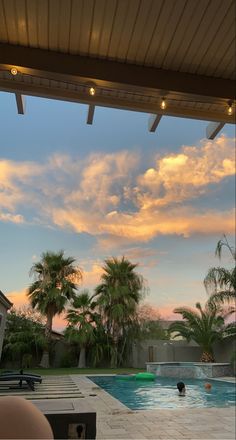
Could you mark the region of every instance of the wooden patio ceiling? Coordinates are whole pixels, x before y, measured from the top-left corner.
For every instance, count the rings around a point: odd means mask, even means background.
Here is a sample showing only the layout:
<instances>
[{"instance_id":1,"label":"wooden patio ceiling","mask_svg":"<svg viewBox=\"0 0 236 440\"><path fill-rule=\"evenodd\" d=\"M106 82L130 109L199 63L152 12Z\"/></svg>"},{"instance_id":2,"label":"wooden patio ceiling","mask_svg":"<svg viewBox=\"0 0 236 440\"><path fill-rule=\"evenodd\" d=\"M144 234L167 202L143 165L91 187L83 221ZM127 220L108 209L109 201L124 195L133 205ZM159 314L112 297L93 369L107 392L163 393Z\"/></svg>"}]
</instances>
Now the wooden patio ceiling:
<instances>
[{"instance_id":1,"label":"wooden patio ceiling","mask_svg":"<svg viewBox=\"0 0 236 440\"><path fill-rule=\"evenodd\" d=\"M95 105L152 113L149 123L149 130L154 132L163 115L192 118L213 121L207 131L207 137L213 138L226 123L235 123L235 7L235 0L57 0L0 0L0 90L16 93L18 113L24 113L23 94L84 103L89 105L87 122L92 124ZM92 85L96 91L92 97L89 92ZM16 68L18 74L12 75L11 68Z\"/></svg>"}]
</instances>

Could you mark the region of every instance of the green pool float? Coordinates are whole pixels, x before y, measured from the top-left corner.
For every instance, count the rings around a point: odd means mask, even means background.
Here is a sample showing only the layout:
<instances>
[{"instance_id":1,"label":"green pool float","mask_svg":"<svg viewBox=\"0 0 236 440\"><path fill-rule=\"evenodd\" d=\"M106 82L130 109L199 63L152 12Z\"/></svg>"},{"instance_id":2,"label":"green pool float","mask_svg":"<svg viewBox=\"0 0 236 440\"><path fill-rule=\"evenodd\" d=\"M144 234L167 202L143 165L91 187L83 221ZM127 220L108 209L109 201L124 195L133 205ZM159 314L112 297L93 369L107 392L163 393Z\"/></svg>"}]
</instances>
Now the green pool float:
<instances>
[{"instance_id":1,"label":"green pool float","mask_svg":"<svg viewBox=\"0 0 236 440\"><path fill-rule=\"evenodd\" d=\"M116 375L116 379L119 380L123 380L121 381L125 380L123 381L133 380L135 379L135 375L127 374L119 374L121 375Z\"/></svg>"},{"instance_id":2,"label":"green pool float","mask_svg":"<svg viewBox=\"0 0 236 440\"><path fill-rule=\"evenodd\" d=\"M142 372L144 373L139 373L135 375L135 380L145 380L154 381L156 377L156 375L152 373L146 372Z\"/></svg>"}]
</instances>

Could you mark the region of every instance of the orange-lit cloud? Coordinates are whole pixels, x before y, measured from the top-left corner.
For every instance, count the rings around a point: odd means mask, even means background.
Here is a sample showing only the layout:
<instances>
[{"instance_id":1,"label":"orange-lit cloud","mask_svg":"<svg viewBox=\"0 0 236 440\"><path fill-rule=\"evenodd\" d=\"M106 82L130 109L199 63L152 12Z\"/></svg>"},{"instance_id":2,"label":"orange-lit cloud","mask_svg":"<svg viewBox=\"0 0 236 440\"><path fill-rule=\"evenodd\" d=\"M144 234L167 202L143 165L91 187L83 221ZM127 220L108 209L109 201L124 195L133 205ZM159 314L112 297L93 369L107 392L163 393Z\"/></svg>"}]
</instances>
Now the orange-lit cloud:
<instances>
[{"instance_id":1,"label":"orange-lit cloud","mask_svg":"<svg viewBox=\"0 0 236 440\"><path fill-rule=\"evenodd\" d=\"M133 261L140 261L140 259L147 259L151 258L156 257L158 253L157 250L149 248L141 247L132 247L134 248L130 248L126 249L125 254L125 256L129 259Z\"/></svg>"},{"instance_id":2,"label":"orange-lit cloud","mask_svg":"<svg viewBox=\"0 0 236 440\"><path fill-rule=\"evenodd\" d=\"M28 198L29 192L26 192L22 186L22 182L27 186L32 181L32 177L34 177L40 174L43 168L38 164L33 162L16 162L8 160L0 160L0 189L1 193L0 202L0 208L4 208L10 211L14 211L17 206L25 202Z\"/></svg>"},{"instance_id":3,"label":"orange-lit cloud","mask_svg":"<svg viewBox=\"0 0 236 440\"><path fill-rule=\"evenodd\" d=\"M123 151L115 154L94 154L89 156L81 171L81 179L77 188L74 189L65 199L65 203L69 206L73 206L76 204L82 204L83 207L90 211L89 207L93 207L93 211L98 210L105 213L107 208L112 209L119 205L122 193L123 184L129 183L129 173L134 172L138 162L138 157L127 152Z\"/></svg>"},{"instance_id":4,"label":"orange-lit cloud","mask_svg":"<svg viewBox=\"0 0 236 440\"><path fill-rule=\"evenodd\" d=\"M27 290L25 289L21 289L23 290L16 291L12 291L5 293L6 297L13 303L13 307L18 310L28 306L30 305L28 298L26 294ZM57 330L61 330L65 328L66 326L65 314L61 314L59 317L58 315L53 318L53 329Z\"/></svg>"},{"instance_id":5,"label":"orange-lit cloud","mask_svg":"<svg viewBox=\"0 0 236 440\"><path fill-rule=\"evenodd\" d=\"M213 210L201 213L194 209L190 208L176 208L163 212L161 211L143 210L136 213L117 213L112 219L105 219L96 214L92 217L88 216L87 221L85 213L82 214L82 219L80 214L75 212L65 211L61 209L54 212L54 222L62 227L69 227L78 232L85 232L96 235L103 234L109 234L114 244L113 236L127 239L131 242L145 242L160 234L167 235L175 234L182 235L186 237L192 234L200 234L207 235L211 234L234 233L235 227L235 215L234 210L224 212Z\"/></svg>"},{"instance_id":6,"label":"orange-lit cloud","mask_svg":"<svg viewBox=\"0 0 236 440\"><path fill-rule=\"evenodd\" d=\"M200 196L207 192L209 184L216 184L226 177L234 175L235 171L235 158L234 153L235 143L235 139L228 138L223 135L212 141L201 141L199 146L183 146L180 153L172 154L156 159L156 168L150 168L142 175L138 176L138 184L139 190L136 194L137 201L142 209L146 209L152 207L164 206L190 199Z\"/></svg>"},{"instance_id":7,"label":"orange-lit cloud","mask_svg":"<svg viewBox=\"0 0 236 440\"><path fill-rule=\"evenodd\" d=\"M1 191L0 206L5 211L0 214L0 220L21 223L25 221L40 222L44 225L70 229L79 233L84 232L97 237L101 246L108 250L115 245L145 242L161 234L168 235L173 234L187 236L194 234L217 234L234 232L234 211L230 209L222 211L220 207L215 208L211 207L202 209L194 207L194 200L208 193L227 177L232 176L235 170L234 161L234 139L222 135L212 142L204 140L195 146L182 146L178 153L163 155L153 159L153 166L139 173L141 158L137 153L125 151L107 154L98 153L90 155L82 160L65 155L56 154L50 157L44 165L33 162L0 161L0 187ZM35 214L32 218L24 218L24 206L30 207Z\"/></svg>"},{"instance_id":8,"label":"orange-lit cloud","mask_svg":"<svg viewBox=\"0 0 236 440\"><path fill-rule=\"evenodd\" d=\"M179 307L180 304L174 303L166 306L162 306L158 308L159 314L160 312L161 319L172 320L177 320L181 319L181 316L177 314L174 313L173 310L178 307Z\"/></svg>"},{"instance_id":9,"label":"orange-lit cloud","mask_svg":"<svg viewBox=\"0 0 236 440\"><path fill-rule=\"evenodd\" d=\"M67 324L66 318L66 314L62 314L60 315L56 315L53 319L53 330L59 331L60 332L64 330Z\"/></svg>"},{"instance_id":10,"label":"orange-lit cloud","mask_svg":"<svg viewBox=\"0 0 236 440\"><path fill-rule=\"evenodd\" d=\"M180 306L177 303L169 304L166 306L162 306L158 307L154 305L151 305L146 302L140 306L140 307L144 316L149 315L152 319L156 319L160 317L162 319L179 319L178 315L173 313L174 308ZM26 293L26 289L23 289L19 291L13 291L6 293L7 298L11 301L16 309L20 309L25 306L29 306L29 302ZM91 271L83 271L86 276L84 285L94 287L99 281L102 270L100 266L93 265ZM53 319L53 329L59 331L63 331L67 324L66 318L66 312L60 315L56 315ZM80 291L83 287L82 284Z\"/></svg>"},{"instance_id":11,"label":"orange-lit cloud","mask_svg":"<svg viewBox=\"0 0 236 440\"><path fill-rule=\"evenodd\" d=\"M90 287L88 288L93 287L99 284L101 276L103 271L102 266L102 264L94 263L91 268L86 270L85 268L83 271L83 279L81 288L86 287L84 288Z\"/></svg>"},{"instance_id":12,"label":"orange-lit cloud","mask_svg":"<svg viewBox=\"0 0 236 440\"><path fill-rule=\"evenodd\" d=\"M23 289L19 291L12 291L5 293L6 297L12 302L14 307L18 309L19 308L23 307L21 306L29 305L29 302L26 293L26 289Z\"/></svg>"},{"instance_id":13,"label":"orange-lit cloud","mask_svg":"<svg viewBox=\"0 0 236 440\"><path fill-rule=\"evenodd\" d=\"M195 234L201 234L205 235L214 234L221 234L225 231L227 233L234 233L235 227L235 214L234 210L223 212L215 210L207 211L203 213L199 213L196 209L188 208L175 208L164 212L160 211L143 211L133 214L126 214L120 213L114 218L112 223L99 224L102 231L112 234L143 242L147 241L160 234L167 235L171 234L182 235L186 237Z\"/></svg>"},{"instance_id":14,"label":"orange-lit cloud","mask_svg":"<svg viewBox=\"0 0 236 440\"><path fill-rule=\"evenodd\" d=\"M16 223L16 224L23 223L24 221L24 217L20 214L2 213L0 211L0 221Z\"/></svg>"}]
</instances>

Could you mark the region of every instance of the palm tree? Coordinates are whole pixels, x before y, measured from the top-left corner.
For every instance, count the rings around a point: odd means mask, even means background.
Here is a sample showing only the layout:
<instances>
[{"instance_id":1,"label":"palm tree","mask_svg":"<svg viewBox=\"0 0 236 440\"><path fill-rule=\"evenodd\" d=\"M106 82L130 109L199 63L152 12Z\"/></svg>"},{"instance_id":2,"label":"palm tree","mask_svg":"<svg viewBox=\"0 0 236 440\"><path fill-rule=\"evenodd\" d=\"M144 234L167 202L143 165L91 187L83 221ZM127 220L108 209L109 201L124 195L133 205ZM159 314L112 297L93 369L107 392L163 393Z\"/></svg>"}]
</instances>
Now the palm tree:
<instances>
[{"instance_id":1,"label":"palm tree","mask_svg":"<svg viewBox=\"0 0 236 440\"><path fill-rule=\"evenodd\" d=\"M225 318L234 312L232 309L225 310L209 298L203 310L200 303L196 303L196 310L185 307L180 307L175 309L173 313L182 314L183 321L177 321L171 324L169 328L169 332L178 332L174 337L181 336L185 338L188 342L191 340L195 341L202 349L201 362L214 362L213 346L214 342L218 341L227 336L226 332L227 326L225 326Z\"/></svg>"},{"instance_id":2,"label":"palm tree","mask_svg":"<svg viewBox=\"0 0 236 440\"><path fill-rule=\"evenodd\" d=\"M211 295L212 300L220 303L234 301L235 303L236 297L236 267L234 263L234 269L228 269L221 267L216 267L210 268L204 280L204 284L206 289ZM223 247L227 248L230 253L231 257L235 264L236 256L235 249L229 245L228 241L226 236L224 235L222 239L217 243L215 254L221 260L222 249Z\"/></svg>"},{"instance_id":3,"label":"palm tree","mask_svg":"<svg viewBox=\"0 0 236 440\"><path fill-rule=\"evenodd\" d=\"M137 274L135 270L137 265L132 263L124 257L118 259L113 257L113 258L105 260L105 265L102 267L104 272L101 277L101 282L95 290L95 295L100 312L101 312L103 321L107 331L107 335L112 338L113 346L111 364L112 367L116 367L118 362L118 345L127 332L127 328L131 326L136 313L137 306L143 295L144 291L144 281L141 275Z\"/></svg>"},{"instance_id":4,"label":"palm tree","mask_svg":"<svg viewBox=\"0 0 236 440\"><path fill-rule=\"evenodd\" d=\"M86 348L95 342L95 332L96 326L98 319L98 315L94 312L95 305L87 290L85 290L79 294L81 295L76 296L73 302L73 308L69 309L66 318L68 320L69 324L65 332L66 337L70 343L74 343L79 346L80 350L78 368L86 368Z\"/></svg>"},{"instance_id":5,"label":"palm tree","mask_svg":"<svg viewBox=\"0 0 236 440\"><path fill-rule=\"evenodd\" d=\"M74 265L75 259L71 257L64 257L64 251L60 251L55 253L49 251L42 254L41 261L34 264L31 269L30 274L34 276L35 280L30 286L27 293L32 307L37 310L43 315L46 316L45 335L47 341L47 345L44 351L41 362L41 366L48 368L49 366L49 351L51 336L53 317L58 314L61 314L65 309L67 304L75 298L77 286L82 277L81 270Z\"/></svg>"}]
</instances>

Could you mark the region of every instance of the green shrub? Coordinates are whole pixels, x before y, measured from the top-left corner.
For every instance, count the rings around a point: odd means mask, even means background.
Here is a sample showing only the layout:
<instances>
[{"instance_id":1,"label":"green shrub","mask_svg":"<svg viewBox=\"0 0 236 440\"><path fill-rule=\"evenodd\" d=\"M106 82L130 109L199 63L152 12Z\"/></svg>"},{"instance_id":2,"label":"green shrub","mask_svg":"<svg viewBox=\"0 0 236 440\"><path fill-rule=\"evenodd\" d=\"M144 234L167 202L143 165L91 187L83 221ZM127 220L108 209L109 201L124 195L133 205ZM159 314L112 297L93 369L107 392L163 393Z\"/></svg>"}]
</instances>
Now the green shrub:
<instances>
[{"instance_id":1,"label":"green shrub","mask_svg":"<svg viewBox=\"0 0 236 440\"><path fill-rule=\"evenodd\" d=\"M60 368L66 368L75 367L76 365L76 360L75 356L71 353L66 353L61 357L60 364Z\"/></svg>"}]
</instances>

